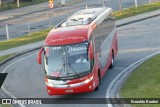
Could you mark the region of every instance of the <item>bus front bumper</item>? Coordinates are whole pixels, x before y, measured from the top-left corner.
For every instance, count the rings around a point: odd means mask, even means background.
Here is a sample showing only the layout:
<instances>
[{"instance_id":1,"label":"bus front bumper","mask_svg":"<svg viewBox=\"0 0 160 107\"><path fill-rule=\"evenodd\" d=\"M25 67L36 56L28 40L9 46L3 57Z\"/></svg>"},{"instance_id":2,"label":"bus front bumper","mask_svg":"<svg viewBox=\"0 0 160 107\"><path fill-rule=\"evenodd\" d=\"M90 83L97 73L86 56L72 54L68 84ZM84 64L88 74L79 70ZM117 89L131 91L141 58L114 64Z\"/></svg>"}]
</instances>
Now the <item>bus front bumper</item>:
<instances>
[{"instance_id":1,"label":"bus front bumper","mask_svg":"<svg viewBox=\"0 0 160 107\"><path fill-rule=\"evenodd\" d=\"M88 79L82 82L78 83L71 84L65 85L55 85L47 84L47 90L49 95L60 95L69 94L82 93L87 92L91 92L95 89L96 85L96 84L97 83L93 82L93 78L89 79Z\"/></svg>"}]
</instances>

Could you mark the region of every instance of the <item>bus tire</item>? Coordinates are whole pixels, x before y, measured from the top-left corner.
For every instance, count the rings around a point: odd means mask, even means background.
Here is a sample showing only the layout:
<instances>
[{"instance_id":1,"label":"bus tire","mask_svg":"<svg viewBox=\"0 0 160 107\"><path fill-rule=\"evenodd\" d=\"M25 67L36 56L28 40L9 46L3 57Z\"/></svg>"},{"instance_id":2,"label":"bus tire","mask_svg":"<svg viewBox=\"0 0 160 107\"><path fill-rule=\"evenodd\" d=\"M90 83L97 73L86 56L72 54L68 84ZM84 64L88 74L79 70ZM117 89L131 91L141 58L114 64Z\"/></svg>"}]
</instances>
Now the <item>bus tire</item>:
<instances>
[{"instance_id":1,"label":"bus tire","mask_svg":"<svg viewBox=\"0 0 160 107\"><path fill-rule=\"evenodd\" d=\"M111 63L109 67L109 69L112 69L114 66L114 52L112 52L112 56Z\"/></svg>"},{"instance_id":2,"label":"bus tire","mask_svg":"<svg viewBox=\"0 0 160 107\"><path fill-rule=\"evenodd\" d=\"M98 74L98 84L96 88L95 87L95 91L98 91L99 90L99 86L101 83L100 72Z\"/></svg>"}]
</instances>

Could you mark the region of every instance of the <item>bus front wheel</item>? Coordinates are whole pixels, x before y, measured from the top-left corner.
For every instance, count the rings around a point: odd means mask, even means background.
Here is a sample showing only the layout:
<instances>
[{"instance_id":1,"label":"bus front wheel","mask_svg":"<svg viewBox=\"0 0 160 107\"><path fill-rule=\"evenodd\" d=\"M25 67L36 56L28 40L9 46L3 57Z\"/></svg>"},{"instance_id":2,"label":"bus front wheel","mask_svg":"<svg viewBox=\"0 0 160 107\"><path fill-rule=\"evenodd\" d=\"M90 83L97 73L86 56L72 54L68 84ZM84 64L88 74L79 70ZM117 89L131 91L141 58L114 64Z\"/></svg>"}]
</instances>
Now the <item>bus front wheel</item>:
<instances>
[{"instance_id":1,"label":"bus front wheel","mask_svg":"<svg viewBox=\"0 0 160 107\"><path fill-rule=\"evenodd\" d=\"M101 83L100 73L99 75L98 73L98 84L96 88L95 87L95 91L98 91L99 90L99 86Z\"/></svg>"}]
</instances>

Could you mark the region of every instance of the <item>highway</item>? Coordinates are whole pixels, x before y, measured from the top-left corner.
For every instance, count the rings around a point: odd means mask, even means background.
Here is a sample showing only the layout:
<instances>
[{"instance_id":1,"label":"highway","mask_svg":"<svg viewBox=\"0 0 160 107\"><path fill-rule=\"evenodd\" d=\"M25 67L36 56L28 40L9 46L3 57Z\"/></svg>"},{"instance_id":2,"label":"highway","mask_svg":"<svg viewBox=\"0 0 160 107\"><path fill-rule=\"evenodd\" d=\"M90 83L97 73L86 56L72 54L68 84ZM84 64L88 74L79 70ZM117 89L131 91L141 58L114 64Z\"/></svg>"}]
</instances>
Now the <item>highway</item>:
<instances>
[{"instance_id":1,"label":"highway","mask_svg":"<svg viewBox=\"0 0 160 107\"><path fill-rule=\"evenodd\" d=\"M106 92L108 87L111 82L120 72L133 63L144 57L160 50L160 41L159 43L160 38L159 33L160 35L160 27L159 29L160 22L160 18L159 16L154 18L121 27L117 29L118 31L118 41L119 51L117 56L115 60L114 67L112 70L108 70L104 77L101 81L100 89L97 91L89 93L85 93L72 95L50 96L47 93L45 85L44 77L44 73L43 66L37 64L37 50L33 52L29 53L26 54L11 61L4 65L0 68L2 72L8 72L8 75L4 83L4 85L5 89L9 92L12 97L21 98L106 98ZM56 104L52 105L44 105L47 107L54 107L52 106L59 107L80 107L84 106L91 107L89 106L97 107L100 105L96 104L93 105L89 104L84 105L78 104L69 104L65 105L61 104ZM41 105L24 105L27 107L38 107ZM102 106L106 107L105 103ZM68 100L72 103L74 101Z\"/></svg>"},{"instance_id":2,"label":"highway","mask_svg":"<svg viewBox=\"0 0 160 107\"><path fill-rule=\"evenodd\" d=\"M99 0L97 3L97 0L92 0L92 2L89 0L84 0L84 1L71 5L63 7L52 9L54 10L50 9L33 13L25 15L20 15L19 17L19 14L23 14L23 12L17 13L11 13L7 12L6 14L4 13L2 14L4 18L5 17L15 17L2 22L1 20L0 25L0 41L5 40L6 40L6 24L8 24L9 34L10 39L13 38L19 37L27 34L31 32L37 31L48 28L57 24L74 12L78 10L83 9L86 7L87 4L88 8L95 7L101 7L103 6L102 3L103 0ZM114 11L117 10L119 10L119 0L106 0L105 5L108 7L112 7ZM124 9L130 7L135 6L135 4L134 0L121 0L122 2L122 8ZM138 4L139 5L147 3L149 3L149 0L137 0ZM27 9L27 11L31 11L33 9L31 8L29 9ZM28 29L28 25L30 25L30 30ZM151 0L154 1L160 1L160 0ZM35 7L38 8L42 8L40 7ZM53 14L53 19L52 16L52 12Z\"/></svg>"}]
</instances>

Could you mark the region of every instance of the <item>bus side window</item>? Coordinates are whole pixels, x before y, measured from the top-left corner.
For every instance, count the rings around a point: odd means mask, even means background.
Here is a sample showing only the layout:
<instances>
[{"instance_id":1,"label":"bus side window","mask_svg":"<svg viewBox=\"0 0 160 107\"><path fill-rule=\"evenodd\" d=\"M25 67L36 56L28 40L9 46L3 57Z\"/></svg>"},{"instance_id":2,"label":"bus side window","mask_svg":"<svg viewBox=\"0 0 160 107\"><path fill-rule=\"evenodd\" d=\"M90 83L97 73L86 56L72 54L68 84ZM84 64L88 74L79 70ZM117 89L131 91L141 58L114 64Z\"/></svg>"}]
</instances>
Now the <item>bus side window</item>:
<instances>
[{"instance_id":1,"label":"bus side window","mask_svg":"<svg viewBox=\"0 0 160 107\"><path fill-rule=\"evenodd\" d=\"M113 30L115 26L115 22L114 17L110 14L107 18L106 16L105 23L105 27L104 27L107 35L109 35Z\"/></svg>"}]
</instances>

